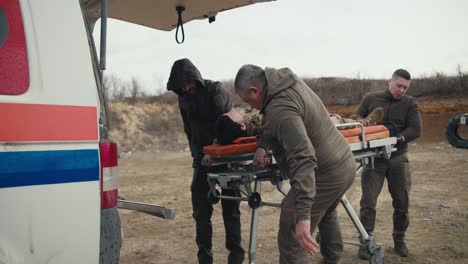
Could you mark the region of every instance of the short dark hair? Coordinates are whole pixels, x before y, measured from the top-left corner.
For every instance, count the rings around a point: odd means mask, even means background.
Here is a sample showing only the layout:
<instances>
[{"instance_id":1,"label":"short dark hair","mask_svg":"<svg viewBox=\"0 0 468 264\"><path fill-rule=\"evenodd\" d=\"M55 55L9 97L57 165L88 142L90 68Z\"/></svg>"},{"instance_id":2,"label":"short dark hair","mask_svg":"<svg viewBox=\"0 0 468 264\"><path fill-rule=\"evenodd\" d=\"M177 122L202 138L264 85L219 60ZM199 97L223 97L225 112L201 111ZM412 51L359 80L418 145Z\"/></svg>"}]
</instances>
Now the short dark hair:
<instances>
[{"instance_id":1,"label":"short dark hair","mask_svg":"<svg viewBox=\"0 0 468 264\"><path fill-rule=\"evenodd\" d=\"M392 78L393 79L398 79L398 77L400 77L409 81L410 79L411 81L411 76L409 72L406 70L402 69L398 69L393 73Z\"/></svg>"},{"instance_id":2,"label":"short dark hair","mask_svg":"<svg viewBox=\"0 0 468 264\"><path fill-rule=\"evenodd\" d=\"M223 145L232 144L232 142L236 139L240 137L245 137L246 135L246 131L241 129L242 128L241 124L234 122L229 116L225 115L222 115L217 118L215 125L215 132L218 144Z\"/></svg>"}]
</instances>

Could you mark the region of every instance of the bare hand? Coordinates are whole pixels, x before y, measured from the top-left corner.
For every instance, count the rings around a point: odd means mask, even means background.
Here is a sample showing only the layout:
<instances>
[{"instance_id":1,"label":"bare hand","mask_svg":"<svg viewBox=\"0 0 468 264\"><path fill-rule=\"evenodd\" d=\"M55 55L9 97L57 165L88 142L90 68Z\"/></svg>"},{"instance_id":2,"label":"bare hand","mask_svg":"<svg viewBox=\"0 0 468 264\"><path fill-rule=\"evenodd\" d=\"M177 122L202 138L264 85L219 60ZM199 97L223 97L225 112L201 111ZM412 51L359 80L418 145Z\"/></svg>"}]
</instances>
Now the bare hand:
<instances>
[{"instance_id":1,"label":"bare hand","mask_svg":"<svg viewBox=\"0 0 468 264\"><path fill-rule=\"evenodd\" d=\"M269 165L270 164L270 160L267 155L266 152L266 150L262 148L257 148L255 153L253 161L254 165L258 167L259 168L263 168Z\"/></svg>"},{"instance_id":2,"label":"bare hand","mask_svg":"<svg viewBox=\"0 0 468 264\"><path fill-rule=\"evenodd\" d=\"M296 238L303 249L307 252L312 255L315 255L318 251L319 245L312 237L310 231L310 220L301 220L296 223Z\"/></svg>"}]
</instances>

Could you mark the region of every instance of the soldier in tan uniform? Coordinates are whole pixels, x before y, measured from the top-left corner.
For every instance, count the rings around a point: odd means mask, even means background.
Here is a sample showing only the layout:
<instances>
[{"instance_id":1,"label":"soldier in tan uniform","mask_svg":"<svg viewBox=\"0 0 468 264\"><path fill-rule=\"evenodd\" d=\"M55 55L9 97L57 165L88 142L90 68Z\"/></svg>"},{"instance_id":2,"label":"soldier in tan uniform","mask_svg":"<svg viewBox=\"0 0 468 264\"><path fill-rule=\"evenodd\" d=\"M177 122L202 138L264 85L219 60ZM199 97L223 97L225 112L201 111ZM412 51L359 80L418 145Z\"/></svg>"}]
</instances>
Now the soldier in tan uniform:
<instances>
[{"instance_id":1,"label":"soldier in tan uniform","mask_svg":"<svg viewBox=\"0 0 468 264\"><path fill-rule=\"evenodd\" d=\"M279 69L268 68L264 69L253 65L244 65L237 74L235 81L236 93L249 105L261 111L263 115L262 127L263 132L258 142L254 162L259 167L266 166L268 161L265 149L272 149L274 155L282 172L289 177L291 186L289 193L282 201L278 242L280 253L280 263L308 263L308 254L316 254L319 246L312 237L312 232L318 227L322 237L320 249L326 264L337 263L343 251L342 239L336 213L336 207L342 196L351 185L355 176L356 164L348 144L332 122L326 109L320 99L306 83L287 68Z\"/></svg>"}]
</instances>

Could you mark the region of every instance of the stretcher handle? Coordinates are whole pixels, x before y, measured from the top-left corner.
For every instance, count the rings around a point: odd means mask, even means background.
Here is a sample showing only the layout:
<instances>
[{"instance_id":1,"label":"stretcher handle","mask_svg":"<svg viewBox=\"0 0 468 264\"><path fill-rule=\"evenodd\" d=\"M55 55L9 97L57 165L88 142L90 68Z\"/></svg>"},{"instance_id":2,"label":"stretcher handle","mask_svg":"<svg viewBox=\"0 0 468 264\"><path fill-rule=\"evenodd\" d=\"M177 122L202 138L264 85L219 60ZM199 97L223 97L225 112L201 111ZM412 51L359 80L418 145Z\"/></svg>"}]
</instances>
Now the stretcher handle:
<instances>
[{"instance_id":1,"label":"stretcher handle","mask_svg":"<svg viewBox=\"0 0 468 264\"><path fill-rule=\"evenodd\" d=\"M175 212L170 209L166 208L162 206L152 204L130 201L119 199L118 202L118 208L120 209L124 209L136 211L154 216L158 217L163 219L172 220L175 218Z\"/></svg>"}]
</instances>

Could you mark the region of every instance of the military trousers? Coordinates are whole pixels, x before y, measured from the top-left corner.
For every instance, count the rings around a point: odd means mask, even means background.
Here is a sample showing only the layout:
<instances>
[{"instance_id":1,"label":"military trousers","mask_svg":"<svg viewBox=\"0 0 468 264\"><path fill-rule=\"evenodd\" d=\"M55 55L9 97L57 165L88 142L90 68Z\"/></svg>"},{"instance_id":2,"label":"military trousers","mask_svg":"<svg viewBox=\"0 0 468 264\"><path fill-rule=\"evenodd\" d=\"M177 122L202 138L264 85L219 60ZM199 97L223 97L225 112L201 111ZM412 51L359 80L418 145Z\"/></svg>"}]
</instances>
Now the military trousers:
<instances>
[{"instance_id":1,"label":"military trousers","mask_svg":"<svg viewBox=\"0 0 468 264\"><path fill-rule=\"evenodd\" d=\"M317 171L316 176L316 195L313 202L311 212L311 234L318 227L321 236L320 251L325 260L325 263L338 263L343 251L343 245L341 233L336 210L337 205L340 203L341 198L352 184L356 173L356 165L353 157L350 152L341 164L329 170ZM283 200L281 206L280 222L278 236L278 243L280 254L280 264L298 264L309 263L309 255L299 244L296 238L295 232L296 224L296 190L292 187L287 195Z\"/></svg>"},{"instance_id":2,"label":"military trousers","mask_svg":"<svg viewBox=\"0 0 468 264\"><path fill-rule=\"evenodd\" d=\"M211 219L213 207L208 198L209 188L206 173L224 169L220 167L210 168L202 167L195 168L191 186L193 217L196 223L196 241L198 248L198 263L203 264L213 264L212 243L212 224ZM241 245L241 227L240 218L239 201L221 200L222 213L223 217L226 236L225 237L225 245L229 252L227 264L239 264L243 262L244 256L244 251ZM240 196L239 190L228 190L222 189L222 195L233 196Z\"/></svg>"},{"instance_id":3,"label":"military trousers","mask_svg":"<svg viewBox=\"0 0 468 264\"><path fill-rule=\"evenodd\" d=\"M388 189L392 199L392 205L394 210L393 215L393 237L394 241L404 241L405 233L409 224L409 194L411 186L411 179L410 168L407 153L403 152L392 156L389 160L381 158L375 159L374 168L368 166L364 169L361 180L362 191L362 195L360 203L360 219L364 227L368 233L372 234L375 226L376 212L376 206L378 197L382 189L385 179L387 179Z\"/></svg>"}]
</instances>

